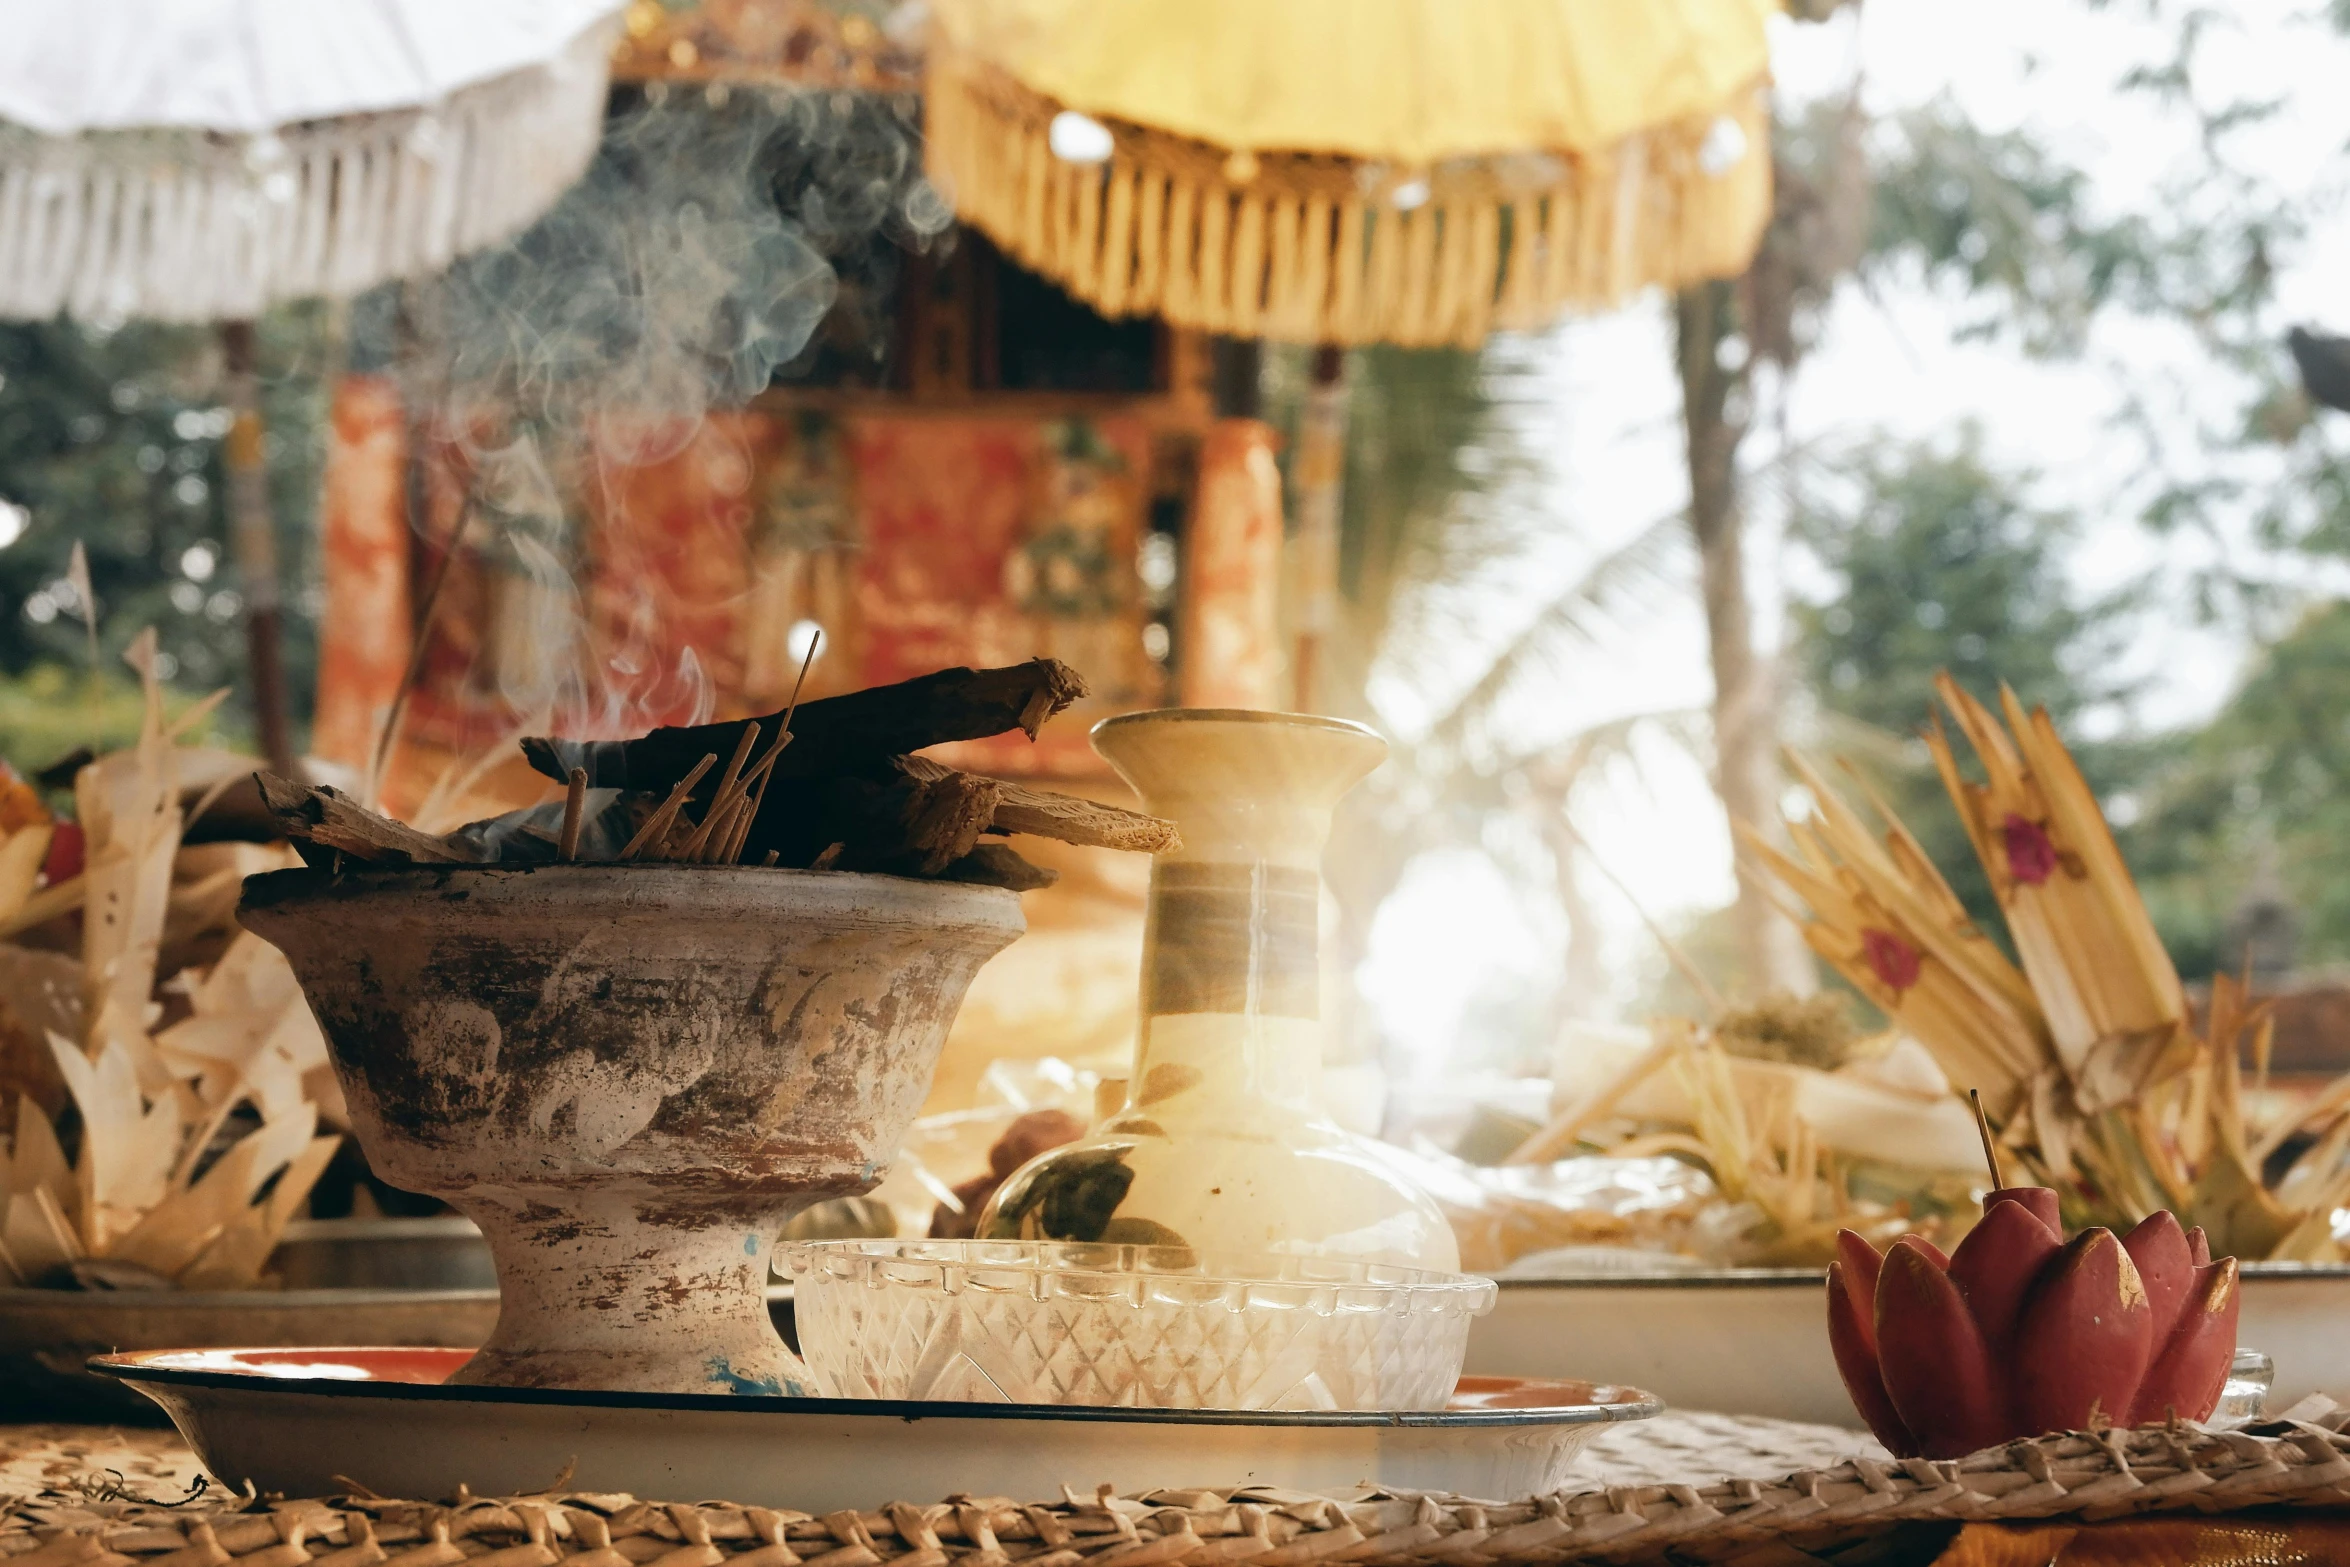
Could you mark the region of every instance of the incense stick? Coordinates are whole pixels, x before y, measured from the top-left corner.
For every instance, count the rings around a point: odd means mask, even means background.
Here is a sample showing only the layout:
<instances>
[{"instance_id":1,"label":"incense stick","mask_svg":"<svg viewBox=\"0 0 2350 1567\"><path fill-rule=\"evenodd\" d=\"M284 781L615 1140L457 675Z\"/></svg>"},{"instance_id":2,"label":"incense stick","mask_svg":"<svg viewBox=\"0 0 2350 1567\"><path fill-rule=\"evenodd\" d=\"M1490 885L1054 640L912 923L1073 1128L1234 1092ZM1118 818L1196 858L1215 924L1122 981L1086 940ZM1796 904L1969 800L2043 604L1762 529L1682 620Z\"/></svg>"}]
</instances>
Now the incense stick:
<instances>
[{"instance_id":1,"label":"incense stick","mask_svg":"<svg viewBox=\"0 0 2350 1567\"><path fill-rule=\"evenodd\" d=\"M700 835L702 840L698 845L690 845L684 857L694 863L710 864L722 862L725 848L732 838L743 803L741 797L735 797L714 808Z\"/></svg>"},{"instance_id":2,"label":"incense stick","mask_svg":"<svg viewBox=\"0 0 2350 1567\"><path fill-rule=\"evenodd\" d=\"M414 646L375 744L360 796L362 805L375 809L409 700L420 678L429 647L434 615L470 522L474 498L474 477L469 477L450 536L436 565L415 619Z\"/></svg>"},{"instance_id":3,"label":"incense stick","mask_svg":"<svg viewBox=\"0 0 2350 1567\"><path fill-rule=\"evenodd\" d=\"M739 862L763 795L763 790L761 795L746 795L740 802L737 810L729 825L723 850L712 857L719 863L732 864Z\"/></svg>"},{"instance_id":4,"label":"incense stick","mask_svg":"<svg viewBox=\"0 0 2350 1567\"><path fill-rule=\"evenodd\" d=\"M585 768L574 766L568 771L566 804L559 843L559 857L564 861L576 860L583 819L587 776Z\"/></svg>"},{"instance_id":5,"label":"incense stick","mask_svg":"<svg viewBox=\"0 0 2350 1567\"><path fill-rule=\"evenodd\" d=\"M791 726L806 676L823 638L821 628L811 638L773 742L741 780L739 796L747 797L728 825L722 852L711 857L721 863L738 863L759 816L777 759L793 737Z\"/></svg>"},{"instance_id":6,"label":"incense stick","mask_svg":"<svg viewBox=\"0 0 2350 1567\"><path fill-rule=\"evenodd\" d=\"M713 799L701 824L674 858L690 862L698 860L709 838L731 806L734 791L743 767L759 737L759 725L755 721L744 730L714 792Z\"/></svg>"},{"instance_id":7,"label":"incense stick","mask_svg":"<svg viewBox=\"0 0 2350 1567\"><path fill-rule=\"evenodd\" d=\"M743 787L746 793L755 788L735 837L729 860L739 859L760 814L777 759L793 737L788 726L780 730L774 742L745 776Z\"/></svg>"},{"instance_id":8,"label":"incense stick","mask_svg":"<svg viewBox=\"0 0 2350 1567\"><path fill-rule=\"evenodd\" d=\"M658 844L673 822L700 778L718 762L715 753L708 753L674 787L662 806L643 825L624 848L618 858L622 861L631 861L649 844Z\"/></svg>"}]
</instances>

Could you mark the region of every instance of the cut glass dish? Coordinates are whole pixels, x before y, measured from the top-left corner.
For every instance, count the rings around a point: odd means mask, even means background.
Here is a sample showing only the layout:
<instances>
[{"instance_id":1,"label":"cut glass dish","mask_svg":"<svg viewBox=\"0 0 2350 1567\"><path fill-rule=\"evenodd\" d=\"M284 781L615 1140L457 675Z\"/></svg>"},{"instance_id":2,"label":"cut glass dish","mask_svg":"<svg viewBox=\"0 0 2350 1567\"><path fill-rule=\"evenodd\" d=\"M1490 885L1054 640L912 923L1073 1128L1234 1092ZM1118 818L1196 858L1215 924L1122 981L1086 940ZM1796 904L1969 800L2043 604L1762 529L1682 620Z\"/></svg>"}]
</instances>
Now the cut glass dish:
<instances>
[{"instance_id":1,"label":"cut glass dish","mask_svg":"<svg viewBox=\"0 0 2350 1567\"><path fill-rule=\"evenodd\" d=\"M779 1258L792 1283L802 1353L824 1394L841 1397L1238 1410L1441 1409L1457 1383L1471 1320L1492 1307L1496 1287L1484 1278L1335 1259L1271 1256L1200 1259L1184 1248L998 1241L863 1240L787 1245Z\"/></svg>"}]
</instances>

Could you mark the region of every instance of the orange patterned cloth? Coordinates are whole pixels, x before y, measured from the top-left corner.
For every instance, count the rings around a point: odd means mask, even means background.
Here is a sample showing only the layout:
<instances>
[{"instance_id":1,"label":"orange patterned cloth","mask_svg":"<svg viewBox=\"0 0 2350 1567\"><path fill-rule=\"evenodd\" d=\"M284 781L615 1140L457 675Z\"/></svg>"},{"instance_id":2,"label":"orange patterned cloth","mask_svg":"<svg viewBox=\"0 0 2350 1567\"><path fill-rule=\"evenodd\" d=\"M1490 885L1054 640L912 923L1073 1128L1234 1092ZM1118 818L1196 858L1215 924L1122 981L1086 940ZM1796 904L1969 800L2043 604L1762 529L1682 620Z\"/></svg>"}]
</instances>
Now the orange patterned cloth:
<instances>
[{"instance_id":1,"label":"orange patterned cloth","mask_svg":"<svg viewBox=\"0 0 2350 1567\"><path fill-rule=\"evenodd\" d=\"M396 382L384 375L346 375L335 386L331 411L331 440L322 486L321 527L326 605L319 622L318 684L312 753L362 769L368 765L380 726L398 690L412 648L411 543L406 494L406 418Z\"/></svg>"},{"instance_id":2,"label":"orange patterned cloth","mask_svg":"<svg viewBox=\"0 0 2350 1567\"><path fill-rule=\"evenodd\" d=\"M2350 1517L2279 1513L2130 1519L2087 1525L2069 1522L2032 1525L1981 1523L1966 1525L1935 1560L1934 1567L2302 1567L2350 1567Z\"/></svg>"},{"instance_id":3,"label":"orange patterned cloth","mask_svg":"<svg viewBox=\"0 0 2350 1567\"><path fill-rule=\"evenodd\" d=\"M1085 709L1032 744L1021 734L957 747L952 761L984 771L1097 778L1105 771L1085 739L1092 719L1165 701L1161 670L1145 650L1137 557L1153 480L1152 422L1143 414L762 405L698 420L607 417L580 450L510 431L492 407L438 419L412 455L396 387L385 377L350 375L338 382L323 504L329 602L315 723L320 753L365 767L409 660L421 596L460 537L425 635L419 674L381 797L402 813L502 754L528 728L603 739L717 712L771 711L791 694L811 624L824 634L804 695L813 698L960 665L997 665L1049 654L1078 667L1093 689ZM1250 554L1229 567L1264 574L1235 591L1274 593L1281 525L1267 433L1251 447ZM491 777L472 794L539 790L538 779ZM423 514L416 540L408 517L411 455Z\"/></svg>"},{"instance_id":4,"label":"orange patterned cloth","mask_svg":"<svg viewBox=\"0 0 2350 1567\"><path fill-rule=\"evenodd\" d=\"M1159 699L1142 640L1142 609L1135 563L1148 484L1149 432L1141 420L1128 417L1041 419L1026 414L861 414L846 422L860 546L856 624L858 684L879 686L954 665L992 666L1052 655L1084 675L1092 695L1032 743L1018 732L948 748L941 757L977 771L1090 776L1103 770L1086 737L1093 720Z\"/></svg>"}]
</instances>

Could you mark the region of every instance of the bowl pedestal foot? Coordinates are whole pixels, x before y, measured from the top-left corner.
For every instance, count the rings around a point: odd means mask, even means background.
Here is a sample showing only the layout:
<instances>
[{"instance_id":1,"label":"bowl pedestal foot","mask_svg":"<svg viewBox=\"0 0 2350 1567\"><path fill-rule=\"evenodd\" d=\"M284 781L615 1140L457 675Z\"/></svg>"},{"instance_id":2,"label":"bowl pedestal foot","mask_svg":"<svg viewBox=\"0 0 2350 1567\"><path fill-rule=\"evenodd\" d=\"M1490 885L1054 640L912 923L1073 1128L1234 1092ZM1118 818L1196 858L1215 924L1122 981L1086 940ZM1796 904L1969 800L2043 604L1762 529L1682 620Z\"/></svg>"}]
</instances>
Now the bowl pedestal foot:
<instances>
[{"instance_id":1,"label":"bowl pedestal foot","mask_svg":"<svg viewBox=\"0 0 2350 1567\"><path fill-rule=\"evenodd\" d=\"M631 1183L592 1191L468 1191L450 1199L479 1226L494 1252L501 1294L498 1324L478 1354L450 1379L453 1383L513 1387L797 1395L814 1391L805 1366L783 1343L768 1314L764 1297L772 1239L789 1215L816 1197L706 1205Z\"/></svg>"}]
</instances>

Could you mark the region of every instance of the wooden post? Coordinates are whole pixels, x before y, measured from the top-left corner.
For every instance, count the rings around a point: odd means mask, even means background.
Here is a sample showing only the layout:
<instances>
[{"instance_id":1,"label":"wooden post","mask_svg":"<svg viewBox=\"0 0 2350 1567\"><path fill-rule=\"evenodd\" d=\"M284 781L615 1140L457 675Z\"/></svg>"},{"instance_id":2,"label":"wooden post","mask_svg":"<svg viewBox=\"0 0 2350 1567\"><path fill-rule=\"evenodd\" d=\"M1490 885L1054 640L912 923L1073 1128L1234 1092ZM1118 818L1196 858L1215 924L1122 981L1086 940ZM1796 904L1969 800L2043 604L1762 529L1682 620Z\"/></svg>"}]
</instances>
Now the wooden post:
<instances>
[{"instance_id":1,"label":"wooden post","mask_svg":"<svg viewBox=\"0 0 2350 1567\"><path fill-rule=\"evenodd\" d=\"M1213 339L1212 395L1216 417L1255 419L1261 417L1262 402L1261 385L1262 343L1257 339L1220 336Z\"/></svg>"},{"instance_id":2,"label":"wooden post","mask_svg":"<svg viewBox=\"0 0 2350 1567\"><path fill-rule=\"evenodd\" d=\"M288 730L282 653L281 598L277 554L269 503L253 322L241 319L220 326L232 423L224 448L231 547L243 588L251 692L261 749L273 771L288 778L297 776Z\"/></svg>"},{"instance_id":3,"label":"wooden post","mask_svg":"<svg viewBox=\"0 0 2350 1567\"><path fill-rule=\"evenodd\" d=\"M1295 632L1291 665L1294 710L1320 712L1332 706L1332 693L1327 692L1328 644L1337 630L1341 525L1347 410L1346 359L1342 348L1325 343L1313 355L1310 387L1304 402L1293 469L1297 500L1295 546Z\"/></svg>"},{"instance_id":4,"label":"wooden post","mask_svg":"<svg viewBox=\"0 0 2350 1567\"><path fill-rule=\"evenodd\" d=\"M1691 487L1689 520L1695 542L1714 684L1715 787L1730 820L1768 830L1780 819L1774 677L1755 647L1747 585L1737 452L1747 428L1741 400L1731 395L1746 370L1724 363L1723 344L1736 327L1734 285L1719 281L1694 284L1675 295L1676 350L1684 400L1685 452ZM1776 908L1760 873L1741 856L1736 863L1736 926L1744 984L1756 993L1777 988L1806 995L1817 986L1811 960L1796 925Z\"/></svg>"}]
</instances>

